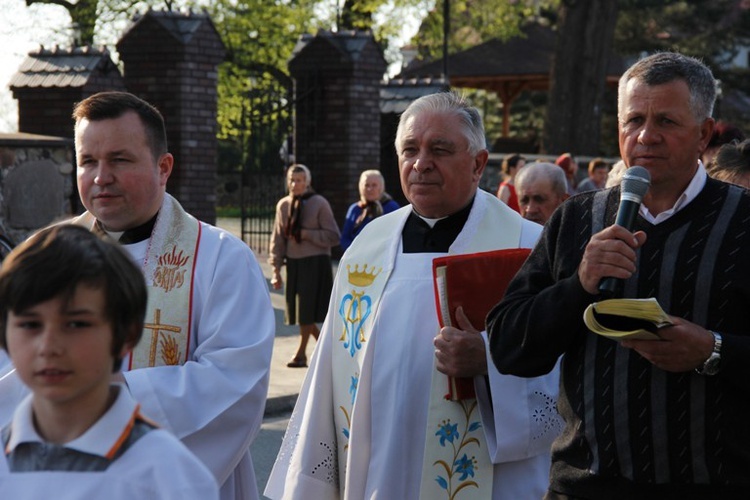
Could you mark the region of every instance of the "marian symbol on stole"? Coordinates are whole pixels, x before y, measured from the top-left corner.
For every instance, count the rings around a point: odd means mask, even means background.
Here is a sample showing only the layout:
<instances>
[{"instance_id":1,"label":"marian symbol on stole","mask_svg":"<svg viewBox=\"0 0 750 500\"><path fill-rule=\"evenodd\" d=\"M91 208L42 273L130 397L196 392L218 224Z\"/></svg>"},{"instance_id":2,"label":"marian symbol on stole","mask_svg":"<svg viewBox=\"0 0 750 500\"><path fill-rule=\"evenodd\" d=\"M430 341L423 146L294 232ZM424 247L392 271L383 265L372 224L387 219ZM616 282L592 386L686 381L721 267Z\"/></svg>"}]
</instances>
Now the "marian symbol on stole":
<instances>
[{"instance_id":1,"label":"marian symbol on stole","mask_svg":"<svg viewBox=\"0 0 750 500\"><path fill-rule=\"evenodd\" d=\"M343 342L343 346L353 358L358 350L362 348L362 343L366 341L363 327L372 310L372 298L363 290L359 291L353 288L351 292L344 295L339 305L339 315L343 322L343 331L339 340ZM358 264L353 270L347 264L348 282L356 287L365 288L371 285L381 270L375 271L373 266L368 273L366 263L360 272Z\"/></svg>"}]
</instances>

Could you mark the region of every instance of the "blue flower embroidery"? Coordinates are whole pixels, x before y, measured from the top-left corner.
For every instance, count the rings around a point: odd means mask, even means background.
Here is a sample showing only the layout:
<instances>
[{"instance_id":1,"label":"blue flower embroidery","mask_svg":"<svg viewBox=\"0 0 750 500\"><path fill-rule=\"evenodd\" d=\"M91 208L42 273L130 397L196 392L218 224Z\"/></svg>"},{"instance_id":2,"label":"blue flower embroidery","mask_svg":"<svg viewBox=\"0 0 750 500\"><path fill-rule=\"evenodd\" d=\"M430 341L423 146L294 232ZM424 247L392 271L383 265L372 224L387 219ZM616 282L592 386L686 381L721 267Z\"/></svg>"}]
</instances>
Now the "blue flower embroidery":
<instances>
[{"instance_id":1,"label":"blue flower embroidery","mask_svg":"<svg viewBox=\"0 0 750 500\"><path fill-rule=\"evenodd\" d=\"M351 385L349 389L349 391L351 395L351 399L352 405L354 404L356 396L358 385L358 377L352 375L351 380Z\"/></svg>"},{"instance_id":2,"label":"blue flower embroidery","mask_svg":"<svg viewBox=\"0 0 750 500\"><path fill-rule=\"evenodd\" d=\"M438 476L436 479L437 482L441 487L442 488L447 490L448 488L448 484L446 480L446 479L441 476Z\"/></svg>"},{"instance_id":3,"label":"blue flower embroidery","mask_svg":"<svg viewBox=\"0 0 750 500\"><path fill-rule=\"evenodd\" d=\"M480 488L479 483L493 478L482 477L485 471L478 468L478 461L473 454L470 459L466 450L475 447L481 447L480 435L482 426L480 419L474 420L472 417L478 409L478 403L474 400L463 400L458 403L463 411L465 419L459 419L458 424L452 424L450 419L442 420L435 435L439 440L442 450L435 450L436 454L434 464L440 471L435 480L444 492L446 500L453 500L457 498L458 493L467 488Z\"/></svg>"},{"instance_id":4,"label":"blue flower embroidery","mask_svg":"<svg viewBox=\"0 0 750 500\"><path fill-rule=\"evenodd\" d=\"M445 442L446 440L453 444L455 439L458 439L459 437L457 429L458 425L451 425L449 420L444 425L440 426L438 430L435 435L440 437L440 445L445 447Z\"/></svg>"},{"instance_id":5,"label":"blue flower embroidery","mask_svg":"<svg viewBox=\"0 0 750 500\"><path fill-rule=\"evenodd\" d=\"M461 474L459 481L463 481L469 476L474 477L474 464L473 460L468 458L465 453L461 458L457 459L454 463L455 468L455 472Z\"/></svg>"}]
</instances>

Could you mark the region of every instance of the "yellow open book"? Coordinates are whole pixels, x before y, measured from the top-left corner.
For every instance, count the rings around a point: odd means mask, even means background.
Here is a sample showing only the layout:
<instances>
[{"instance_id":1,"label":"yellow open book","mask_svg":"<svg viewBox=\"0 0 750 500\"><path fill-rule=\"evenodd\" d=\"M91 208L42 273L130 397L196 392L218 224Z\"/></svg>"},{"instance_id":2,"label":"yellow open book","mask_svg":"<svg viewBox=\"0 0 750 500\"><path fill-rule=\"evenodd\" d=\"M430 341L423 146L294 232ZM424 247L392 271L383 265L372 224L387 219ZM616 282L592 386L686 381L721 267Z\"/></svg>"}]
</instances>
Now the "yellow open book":
<instances>
[{"instance_id":1,"label":"yellow open book","mask_svg":"<svg viewBox=\"0 0 750 500\"><path fill-rule=\"evenodd\" d=\"M610 299L590 304L585 311L583 316L584 322L590 331L615 340L636 339L659 340L658 332L659 328L673 324L671 320L655 298L636 299L632 298Z\"/></svg>"}]
</instances>

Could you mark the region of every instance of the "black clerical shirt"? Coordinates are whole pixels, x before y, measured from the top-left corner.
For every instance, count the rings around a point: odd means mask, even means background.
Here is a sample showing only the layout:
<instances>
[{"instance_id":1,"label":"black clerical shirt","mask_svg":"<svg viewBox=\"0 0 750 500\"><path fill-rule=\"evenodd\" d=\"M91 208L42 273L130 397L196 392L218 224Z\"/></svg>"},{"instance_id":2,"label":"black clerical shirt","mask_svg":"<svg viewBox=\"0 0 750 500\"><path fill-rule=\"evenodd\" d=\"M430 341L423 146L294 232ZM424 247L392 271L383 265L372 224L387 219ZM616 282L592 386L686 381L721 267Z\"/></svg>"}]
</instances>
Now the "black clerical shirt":
<instances>
[{"instance_id":1,"label":"black clerical shirt","mask_svg":"<svg viewBox=\"0 0 750 500\"><path fill-rule=\"evenodd\" d=\"M158 211L150 220L143 224L134 228L129 229L123 232L118 241L122 244L130 244L139 242L150 238L154 226L158 215ZM97 220L96 222L97 232L104 234L106 233Z\"/></svg>"},{"instance_id":2,"label":"black clerical shirt","mask_svg":"<svg viewBox=\"0 0 750 500\"><path fill-rule=\"evenodd\" d=\"M448 252L449 248L463 228L468 218L474 199L471 203L458 212L439 220L432 228L413 211L409 215L402 232L403 253L443 253Z\"/></svg>"}]
</instances>

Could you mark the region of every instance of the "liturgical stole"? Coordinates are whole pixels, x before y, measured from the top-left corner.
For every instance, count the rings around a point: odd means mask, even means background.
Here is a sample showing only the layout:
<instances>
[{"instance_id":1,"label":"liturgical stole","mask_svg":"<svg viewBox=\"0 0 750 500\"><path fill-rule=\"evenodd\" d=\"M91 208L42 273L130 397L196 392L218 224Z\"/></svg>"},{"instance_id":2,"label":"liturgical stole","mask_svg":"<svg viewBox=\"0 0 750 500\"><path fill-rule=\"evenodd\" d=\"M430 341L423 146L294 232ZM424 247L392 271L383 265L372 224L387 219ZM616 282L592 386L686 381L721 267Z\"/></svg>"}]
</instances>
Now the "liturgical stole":
<instances>
[{"instance_id":1,"label":"liturgical stole","mask_svg":"<svg viewBox=\"0 0 750 500\"><path fill-rule=\"evenodd\" d=\"M366 236L346 252L339 265L334 300L337 313L334 323L334 331L339 333L333 348L333 380L335 421L337 431L339 478L346 477L349 438L357 400L357 390L371 340L372 318L376 317L382 295L394 265L393 236L378 238L370 235L379 234L393 235L393 218L387 217L374 219L365 229ZM447 398L449 378L437 370L433 359L431 398L426 429L427 433L420 492L420 499L491 499L494 468L490 458L476 400L451 401ZM477 228L467 235L459 234L459 238L471 238L469 243L460 245L462 254L518 247L523 219L505 205L483 202L484 209ZM480 200L475 200L475 211ZM431 343L425 349L434 349ZM341 485L343 498L345 485Z\"/></svg>"},{"instance_id":2,"label":"liturgical stole","mask_svg":"<svg viewBox=\"0 0 750 500\"><path fill-rule=\"evenodd\" d=\"M148 289L148 304L143 335L130 356L129 369L158 366L183 365L189 357L192 310L192 290L201 229L199 221L186 212L173 197L166 193L149 240L142 268ZM72 222L93 230L96 221L92 213L86 212Z\"/></svg>"}]
</instances>

